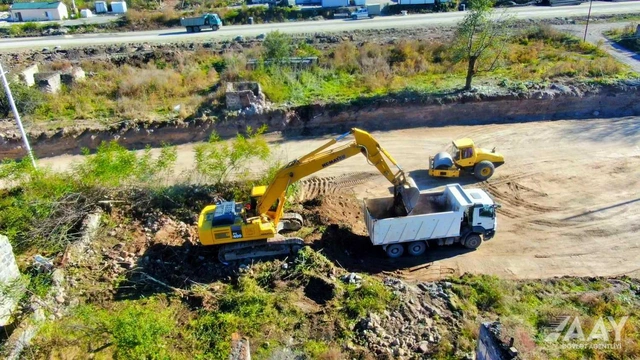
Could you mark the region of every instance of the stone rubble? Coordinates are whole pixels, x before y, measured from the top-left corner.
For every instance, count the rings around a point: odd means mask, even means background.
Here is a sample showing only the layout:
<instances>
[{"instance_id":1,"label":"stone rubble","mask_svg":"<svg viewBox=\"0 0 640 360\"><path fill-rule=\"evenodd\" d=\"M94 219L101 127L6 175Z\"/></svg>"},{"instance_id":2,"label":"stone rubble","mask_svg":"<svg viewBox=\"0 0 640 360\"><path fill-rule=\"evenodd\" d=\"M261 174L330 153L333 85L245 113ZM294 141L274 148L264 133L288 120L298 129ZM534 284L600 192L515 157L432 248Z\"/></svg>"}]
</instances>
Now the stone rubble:
<instances>
[{"instance_id":1,"label":"stone rubble","mask_svg":"<svg viewBox=\"0 0 640 360\"><path fill-rule=\"evenodd\" d=\"M444 319L451 326L459 326L458 314L451 311L456 308L447 290L451 288L451 284L447 282L421 283L415 285L410 285L398 279L387 277L383 283L402 299L398 309L390 312L385 310L382 314L370 313L355 326L361 345L368 347L380 359L416 359L435 351L442 336L437 326L435 318Z\"/></svg>"}]
</instances>

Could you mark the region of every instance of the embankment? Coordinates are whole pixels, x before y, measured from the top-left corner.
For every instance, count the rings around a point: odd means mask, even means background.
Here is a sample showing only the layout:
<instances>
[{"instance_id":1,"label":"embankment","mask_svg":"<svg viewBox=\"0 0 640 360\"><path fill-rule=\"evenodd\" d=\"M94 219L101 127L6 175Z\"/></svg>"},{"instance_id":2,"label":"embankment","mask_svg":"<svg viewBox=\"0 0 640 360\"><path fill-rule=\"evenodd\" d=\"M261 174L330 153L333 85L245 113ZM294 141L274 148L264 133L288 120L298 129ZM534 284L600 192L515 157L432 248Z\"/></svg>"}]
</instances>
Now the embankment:
<instances>
[{"instance_id":1,"label":"embankment","mask_svg":"<svg viewBox=\"0 0 640 360\"><path fill-rule=\"evenodd\" d=\"M82 148L94 149L103 141L115 140L130 149L160 146L165 143L181 144L206 140L213 130L223 137L230 137L250 126L256 128L266 123L270 132L280 132L285 136L314 136L345 132L352 127L359 127L371 131L418 127L435 127L453 125L472 125L568 119L608 118L640 115L640 85L628 84L590 88L556 85L542 90L496 95L468 92L428 98L420 100L399 97L368 101L367 104L342 106L330 105L314 105L285 110L275 110L257 115L229 116L223 119L182 121L155 123L125 123L109 128L89 128L76 127L47 132L30 134L30 141L36 155L41 158L66 154L79 154ZM22 158L26 154L20 138L16 133L0 134L0 158Z\"/></svg>"}]
</instances>

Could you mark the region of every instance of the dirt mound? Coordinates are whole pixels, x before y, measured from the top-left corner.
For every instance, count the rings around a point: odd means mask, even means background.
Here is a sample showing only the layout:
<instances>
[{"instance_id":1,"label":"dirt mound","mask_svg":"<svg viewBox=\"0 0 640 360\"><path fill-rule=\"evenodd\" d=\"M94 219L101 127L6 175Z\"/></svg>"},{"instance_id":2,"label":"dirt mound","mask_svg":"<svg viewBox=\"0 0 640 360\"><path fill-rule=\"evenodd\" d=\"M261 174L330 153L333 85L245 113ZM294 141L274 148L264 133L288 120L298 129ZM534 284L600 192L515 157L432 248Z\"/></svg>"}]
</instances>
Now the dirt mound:
<instances>
[{"instance_id":1,"label":"dirt mound","mask_svg":"<svg viewBox=\"0 0 640 360\"><path fill-rule=\"evenodd\" d=\"M306 212L305 216L313 225L325 226L336 225L347 228L355 235L366 235L367 231L365 226L360 203L353 195L345 193L339 194L331 194L318 197L303 203Z\"/></svg>"}]
</instances>

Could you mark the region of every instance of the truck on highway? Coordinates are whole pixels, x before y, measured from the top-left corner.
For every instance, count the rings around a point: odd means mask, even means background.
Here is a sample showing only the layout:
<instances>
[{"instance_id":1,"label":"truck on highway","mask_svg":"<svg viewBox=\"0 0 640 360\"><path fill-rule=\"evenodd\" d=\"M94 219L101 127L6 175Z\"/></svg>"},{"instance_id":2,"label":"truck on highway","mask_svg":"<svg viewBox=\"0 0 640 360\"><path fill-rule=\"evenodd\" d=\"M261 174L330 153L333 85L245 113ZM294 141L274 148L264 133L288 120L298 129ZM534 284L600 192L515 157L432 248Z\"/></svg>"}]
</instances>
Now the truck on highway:
<instances>
[{"instance_id":1,"label":"truck on highway","mask_svg":"<svg viewBox=\"0 0 640 360\"><path fill-rule=\"evenodd\" d=\"M373 245L382 247L389 257L394 258L402 256L406 252L413 256L418 256L424 254L429 244L445 245L460 244L470 249L476 249L481 243L494 237L497 228L496 209L499 207L486 192L480 189L464 189L458 184L449 184L443 191L435 192L421 192L417 203L411 212L406 216L394 216L392 211L393 201L392 197L364 199L363 210L367 229Z\"/></svg>"},{"instance_id":2,"label":"truck on highway","mask_svg":"<svg viewBox=\"0 0 640 360\"><path fill-rule=\"evenodd\" d=\"M197 17L185 18L181 18L180 22L181 26L185 27L188 33L199 32L203 29L210 28L215 31L219 29L222 25L222 22L220 18L217 14L212 14L208 13Z\"/></svg>"},{"instance_id":3,"label":"truck on highway","mask_svg":"<svg viewBox=\"0 0 640 360\"><path fill-rule=\"evenodd\" d=\"M374 4L372 5L368 5L365 7L358 8L358 9L350 14L351 19L355 20L369 18L373 18L376 16L380 15L381 11L380 8L380 4Z\"/></svg>"}]
</instances>

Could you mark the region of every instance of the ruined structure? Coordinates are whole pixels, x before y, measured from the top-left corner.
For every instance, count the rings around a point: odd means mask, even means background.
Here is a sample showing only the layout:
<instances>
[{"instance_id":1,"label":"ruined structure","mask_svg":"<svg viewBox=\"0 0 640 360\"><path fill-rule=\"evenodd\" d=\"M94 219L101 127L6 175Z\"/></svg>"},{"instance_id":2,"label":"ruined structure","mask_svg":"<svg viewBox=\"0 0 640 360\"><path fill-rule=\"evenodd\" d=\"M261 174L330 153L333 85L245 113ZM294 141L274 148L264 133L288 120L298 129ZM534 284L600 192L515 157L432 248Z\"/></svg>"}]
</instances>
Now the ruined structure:
<instances>
[{"instance_id":1,"label":"ruined structure","mask_svg":"<svg viewBox=\"0 0 640 360\"><path fill-rule=\"evenodd\" d=\"M518 351L513 346L514 339L512 338L507 342L503 341L501 331L501 326L500 322L485 322L480 325L476 351L476 360L509 360L518 359Z\"/></svg>"},{"instance_id":2,"label":"ruined structure","mask_svg":"<svg viewBox=\"0 0 640 360\"><path fill-rule=\"evenodd\" d=\"M17 304L19 296L13 296L18 289L16 287L17 283L16 282L20 277L20 273L13 253L11 244L6 236L0 235L0 326L6 326L10 321L11 315Z\"/></svg>"},{"instance_id":3,"label":"ruined structure","mask_svg":"<svg viewBox=\"0 0 640 360\"><path fill-rule=\"evenodd\" d=\"M257 113L261 113L263 108L266 106L266 98L262 92L260 84L256 82L237 82L233 83L227 83L226 94L226 107L230 110L240 110L250 108L254 108Z\"/></svg>"},{"instance_id":4,"label":"ruined structure","mask_svg":"<svg viewBox=\"0 0 640 360\"><path fill-rule=\"evenodd\" d=\"M35 84L35 80L34 76L39 72L38 64L34 64L30 66L19 72L18 75L19 80L26 84L26 85L30 87L34 85Z\"/></svg>"},{"instance_id":5,"label":"ruined structure","mask_svg":"<svg viewBox=\"0 0 640 360\"><path fill-rule=\"evenodd\" d=\"M68 86L72 85L77 82L82 81L85 77L85 73L82 68L78 67L73 67L69 69L68 69L60 74L61 82Z\"/></svg>"},{"instance_id":6,"label":"ruined structure","mask_svg":"<svg viewBox=\"0 0 640 360\"><path fill-rule=\"evenodd\" d=\"M35 75L35 80L38 87L42 92L55 94L60 90L61 84L61 77L59 72L42 72L44 73L39 73Z\"/></svg>"}]
</instances>

